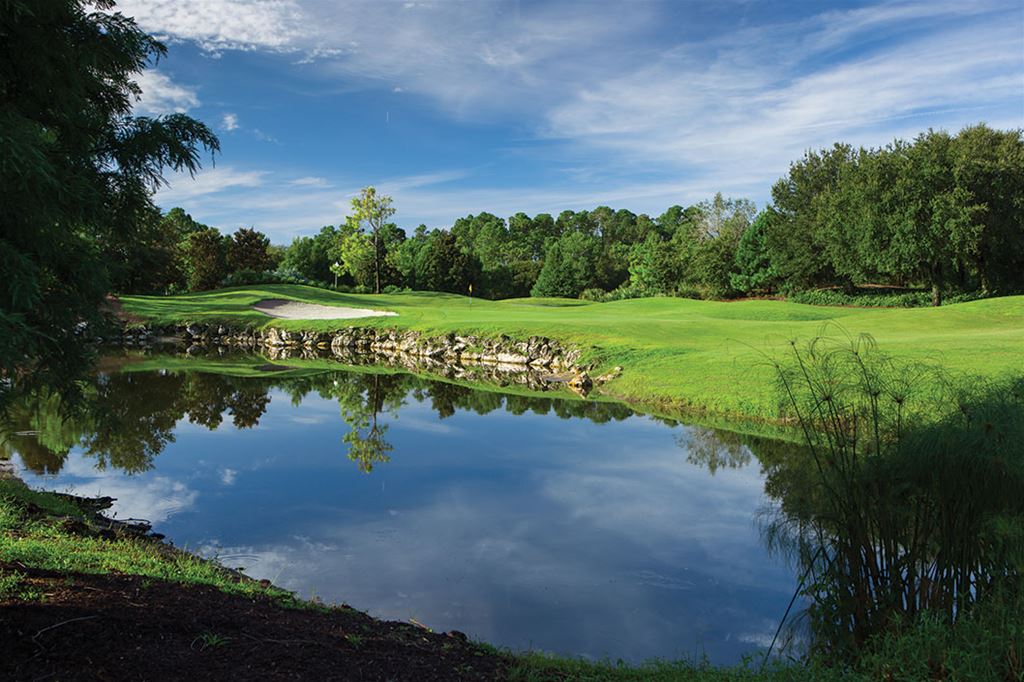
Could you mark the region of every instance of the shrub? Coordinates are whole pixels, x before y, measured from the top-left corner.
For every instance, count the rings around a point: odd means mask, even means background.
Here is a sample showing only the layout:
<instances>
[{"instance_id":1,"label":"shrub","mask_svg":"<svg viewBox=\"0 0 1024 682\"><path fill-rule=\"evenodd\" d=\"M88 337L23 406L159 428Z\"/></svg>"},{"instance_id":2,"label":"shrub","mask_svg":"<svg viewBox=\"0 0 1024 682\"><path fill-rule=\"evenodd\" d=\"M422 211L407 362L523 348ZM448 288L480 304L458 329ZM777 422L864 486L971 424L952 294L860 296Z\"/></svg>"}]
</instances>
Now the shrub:
<instances>
[{"instance_id":1,"label":"shrub","mask_svg":"<svg viewBox=\"0 0 1024 682\"><path fill-rule=\"evenodd\" d=\"M328 289L334 288L325 283L307 278L293 270L279 270L256 271L250 270L240 270L230 274L222 280L221 285L225 287L266 284L293 284L311 286Z\"/></svg>"},{"instance_id":2,"label":"shrub","mask_svg":"<svg viewBox=\"0 0 1024 682\"><path fill-rule=\"evenodd\" d=\"M582 300L598 302L603 302L608 300L609 292L597 287L589 288L582 291L579 297Z\"/></svg>"},{"instance_id":3,"label":"shrub","mask_svg":"<svg viewBox=\"0 0 1024 682\"><path fill-rule=\"evenodd\" d=\"M787 298L790 302L814 305L837 306L880 307L908 308L913 307L927 307L932 305L931 292L894 289L860 289L851 295L839 289L814 289L794 293ZM943 299L945 304L965 302L985 298L979 291L949 295Z\"/></svg>"}]
</instances>

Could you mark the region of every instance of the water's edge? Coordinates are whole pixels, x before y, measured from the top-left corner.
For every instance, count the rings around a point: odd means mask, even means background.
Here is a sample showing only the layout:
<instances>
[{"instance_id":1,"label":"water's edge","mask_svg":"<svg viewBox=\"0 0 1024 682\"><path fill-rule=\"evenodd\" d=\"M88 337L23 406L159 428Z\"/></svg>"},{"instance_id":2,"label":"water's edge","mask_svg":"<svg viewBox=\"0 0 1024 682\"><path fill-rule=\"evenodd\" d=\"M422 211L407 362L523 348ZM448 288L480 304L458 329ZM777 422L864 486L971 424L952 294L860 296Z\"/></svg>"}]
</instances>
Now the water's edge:
<instances>
[{"instance_id":1,"label":"water's edge","mask_svg":"<svg viewBox=\"0 0 1024 682\"><path fill-rule=\"evenodd\" d=\"M581 363L582 352L546 337L532 336L524 341L517 341L503 335L495 338L454 334L433 337L414 331L369 327L349 327L330 332L290 331L273 327L255 328L193 323L167 326L125 326L115 338L101 339L105 343L130 348L150 348L161 343L176 343L190 355L215 353L230 349L264 353L270 360L330 358L351 365L377 364L417 372L426 372L454 380L482 381L499 385L517 384L533 390L545 391L555 386L564 386L585 397L596 387L620 375L621 367L599 377L590 377L593 366Z\"/></svg>"}]
</instances>

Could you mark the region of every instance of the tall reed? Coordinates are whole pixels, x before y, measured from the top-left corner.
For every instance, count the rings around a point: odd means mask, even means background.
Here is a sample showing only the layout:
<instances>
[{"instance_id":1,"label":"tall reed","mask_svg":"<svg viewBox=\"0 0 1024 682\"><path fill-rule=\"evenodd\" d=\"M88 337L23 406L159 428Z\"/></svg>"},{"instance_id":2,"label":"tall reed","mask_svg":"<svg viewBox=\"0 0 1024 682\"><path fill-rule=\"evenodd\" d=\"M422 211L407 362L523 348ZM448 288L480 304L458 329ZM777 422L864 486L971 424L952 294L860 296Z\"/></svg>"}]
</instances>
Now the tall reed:
<instances>
[{"instance_id":1,"label":"tall reed","mask_svg":"<svg viewBox=\"0 0 1024 682\"><path fill-rule=\"evenodd\" d=\"M828 659L853 660L870 639L926 612L951 624L997 590L1002 596L1019 593L1024 572L1024 379L952 378L936 366L898 362L880 352L870 337L819 338L803 345L793 342L789 359L775 363L785 410L800 424L807 447L803 464L811 468L808 487L792 487L767 525L765 534L771 545L792 551L807 578L803 585L814 652Z\"/></svg>"}]
</instances>

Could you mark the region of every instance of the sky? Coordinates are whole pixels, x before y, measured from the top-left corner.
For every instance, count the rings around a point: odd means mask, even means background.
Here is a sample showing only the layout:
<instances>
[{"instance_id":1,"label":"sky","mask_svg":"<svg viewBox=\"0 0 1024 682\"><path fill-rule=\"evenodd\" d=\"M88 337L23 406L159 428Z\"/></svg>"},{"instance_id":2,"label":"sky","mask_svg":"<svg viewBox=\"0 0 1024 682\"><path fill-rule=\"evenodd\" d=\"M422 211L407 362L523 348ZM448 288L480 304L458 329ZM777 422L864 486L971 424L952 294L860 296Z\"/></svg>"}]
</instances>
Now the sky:
<instances>
[{"instance_id":1,"label":"sky","mask_svg":"<svg viewBox=\"0 0 1024 682\"><path fill-rule=\"evenodd\" d=\"M585 1L119 0L117 8L167 44L170 54L138 78L144 92L135 109L140 116L185 112L215 128L223 150L194 177L172 175L155 200L164 210L179 205L199 220L228 232L251 225L279 244L343 221L352 196L368 184L393 197L401 228L450 226L457 217L486 211L503 216L610 206L656 216L673 204L688 205L721 193L766 205L771 186L804 151L841 141L873 148L933 128L952 131L980 121L1001 129L1024 128L1024 4L1017 0L895 2Z\"/></svg>"}]
</instances>

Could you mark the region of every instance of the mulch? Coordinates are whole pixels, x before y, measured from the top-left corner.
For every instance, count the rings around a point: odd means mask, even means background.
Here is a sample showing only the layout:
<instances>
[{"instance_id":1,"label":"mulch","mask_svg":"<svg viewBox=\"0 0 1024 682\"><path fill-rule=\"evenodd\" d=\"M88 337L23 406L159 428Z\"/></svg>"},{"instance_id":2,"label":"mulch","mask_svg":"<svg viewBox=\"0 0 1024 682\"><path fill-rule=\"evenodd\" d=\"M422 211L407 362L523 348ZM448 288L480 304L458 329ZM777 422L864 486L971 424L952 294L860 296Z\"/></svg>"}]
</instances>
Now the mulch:
<instances>
[{"instance_id":1,"label":"mulch","mask_svg":"<svg viewBox=\"0 0 1024 682\"><path fill-rule=\"evenodd\" d=\"M315 610L288 608L263 595L255 598L228 594L211 587L150 580L136 576L67 574L0 565L0 572L14 568L27 575L25 586L43 597L30 601L0 601L0 680L282 680L492 680L505 678L507 659L470 643L462 633L437 633L406 623L380 621L348 607Z\"/></svg>"}]
</instances>

